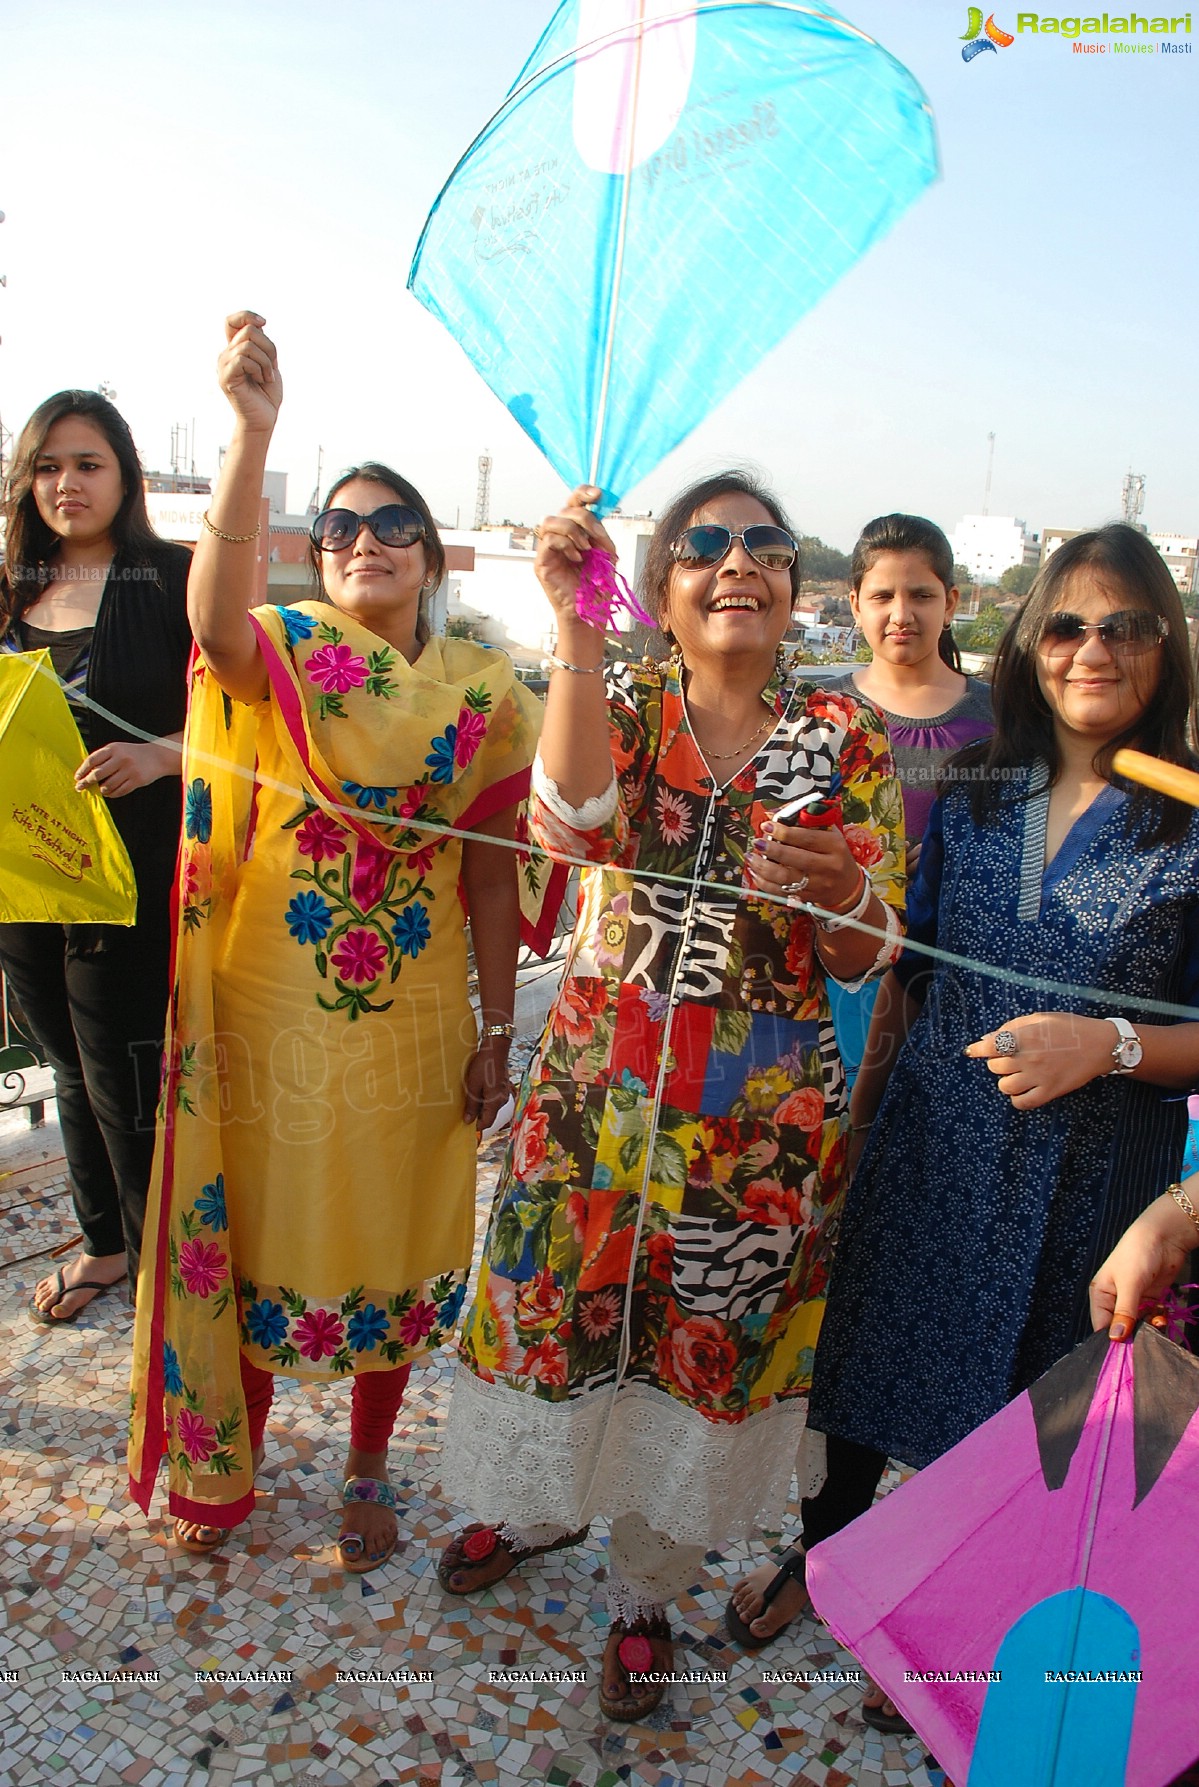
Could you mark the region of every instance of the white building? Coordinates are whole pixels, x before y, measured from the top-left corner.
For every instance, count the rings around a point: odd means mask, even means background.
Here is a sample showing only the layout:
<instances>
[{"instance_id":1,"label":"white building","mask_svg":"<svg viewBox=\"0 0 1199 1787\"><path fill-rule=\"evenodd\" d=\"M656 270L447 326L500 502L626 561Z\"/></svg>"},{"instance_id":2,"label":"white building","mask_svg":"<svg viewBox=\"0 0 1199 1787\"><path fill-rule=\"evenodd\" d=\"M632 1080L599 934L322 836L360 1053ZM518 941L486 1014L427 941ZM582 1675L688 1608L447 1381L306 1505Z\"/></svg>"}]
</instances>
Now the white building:
<instances>
[{"instance_id":1,"label":"white building","mask_svg":"<svg viewBox=\"0 0 1199 1787\"><path fill-rule=\"evenodd\" d=\"M1163 558L1181 594L1199 594L1199 538L1172 533L1151 532L1148 537Z\"/></svg>"},{"instance_id":2,"label":"white building","mask_svg":"<svg viewBox=\"0 0 1199 1787\"><path fill-rule=\"evenodd\" d=\"M1030 561L1026 555L1034 546L1024 522L1014 517L971 515L962 518L949 538L955 562L966 565L973 582L995 584L1007 569Z\"/></svg>"},{"instance_id":3,"label":"white building","mask_svg":"<svg viewBox=\"0 0 1199 1787\"><path fill-rule=\"evenodd\" d=\"M1199 537L1170 532L1150 532L1146 536L1162 557L1181 595L1199 594ZM1042 535L1041 560L1042 565L1061 544L1085 530L1074 528L1045 528Z\"/></svg>"}]
</instances>

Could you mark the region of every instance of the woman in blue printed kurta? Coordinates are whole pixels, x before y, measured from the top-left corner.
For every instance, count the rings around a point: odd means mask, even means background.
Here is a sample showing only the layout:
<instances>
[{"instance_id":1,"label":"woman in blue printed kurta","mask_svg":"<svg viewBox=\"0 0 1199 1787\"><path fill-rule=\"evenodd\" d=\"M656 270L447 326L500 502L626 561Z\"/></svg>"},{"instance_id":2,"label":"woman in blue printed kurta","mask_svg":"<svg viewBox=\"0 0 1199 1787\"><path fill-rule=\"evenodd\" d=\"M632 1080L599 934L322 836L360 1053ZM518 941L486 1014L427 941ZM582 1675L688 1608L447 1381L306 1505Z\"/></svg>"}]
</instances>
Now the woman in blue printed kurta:
<instances>
[{"instance_id":1,"label":"woman in blue printed kurta","mask_svg":"<svg viewBox=\"0 0 1199 1787\"><path fill-rule=\"evenodd\" d=\"M1136 531L1118 525L1075 538L1046 566L1000 651L993 682L997 733L956 757L929 828L909 909L909 942L943 951L935 963L910 946L894 974L895 999L880 1003L851 1107L855 1130L871 1134L848 1196L814 1373L809 1423L829 1437L829 1479L804 1506L804 1545L828 1536L869 1507L889 1455L921 1467L966 1436L1088 1332L1086 1283L1124 1226L1178 1171L1186 1131L1185 1089L1199 1077L1199 1023L1178 1020L1199 1003L1199 818L1189 808L1114 784L1112 754L1127 743L1184 763L1195 685L1181 603L1161 559ZM761 1608L763 1581L750 1578L733 1599L754 1640L766 1640L797 1607L798 1584Z\"/></svg>"}]
</instances>

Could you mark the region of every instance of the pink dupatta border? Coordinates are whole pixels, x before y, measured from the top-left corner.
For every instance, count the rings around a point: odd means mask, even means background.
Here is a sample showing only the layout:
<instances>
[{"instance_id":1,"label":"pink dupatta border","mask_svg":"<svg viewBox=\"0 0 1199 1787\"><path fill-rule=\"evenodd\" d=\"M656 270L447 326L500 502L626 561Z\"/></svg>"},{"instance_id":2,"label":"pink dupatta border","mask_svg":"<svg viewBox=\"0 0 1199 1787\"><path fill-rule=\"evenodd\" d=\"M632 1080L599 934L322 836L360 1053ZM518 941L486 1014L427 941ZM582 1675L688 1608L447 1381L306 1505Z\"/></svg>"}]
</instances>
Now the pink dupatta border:
<instances>
[{"instance_id":1,"label":"pink dupatta border","mask_svg":"<svg viewBox=\"0 0 1199 1787\"><path fill-rule=\"evenodd\" d=\"M150 1325L149 1350L142 1416L143 1429L139 1476L129 1475L131 1498L147 1515L166 1448L165 1399L165 1307L169 1281L170 1212L174 1175L176 1089L179 1081L179 1061L174 1045L175 1017L171 1013L169 1047L162 1084L163 1109L162 1168L159 1227L154 1264L154 1296ZM181 819L175 871L170 901L172 939L169 974L172 1001L174 996L179 938L179 889L185 829ZM175 1516L210 1526L217 1510L212 1504L195 1502L170 1489L168 1493L168 1511ZM254 1491L219 1508L219 1514L231 1527L248 1518L254 1507ZM193 643L187 674L187 717L190 722L198 650Z\"/></svg>"}]
</instances>

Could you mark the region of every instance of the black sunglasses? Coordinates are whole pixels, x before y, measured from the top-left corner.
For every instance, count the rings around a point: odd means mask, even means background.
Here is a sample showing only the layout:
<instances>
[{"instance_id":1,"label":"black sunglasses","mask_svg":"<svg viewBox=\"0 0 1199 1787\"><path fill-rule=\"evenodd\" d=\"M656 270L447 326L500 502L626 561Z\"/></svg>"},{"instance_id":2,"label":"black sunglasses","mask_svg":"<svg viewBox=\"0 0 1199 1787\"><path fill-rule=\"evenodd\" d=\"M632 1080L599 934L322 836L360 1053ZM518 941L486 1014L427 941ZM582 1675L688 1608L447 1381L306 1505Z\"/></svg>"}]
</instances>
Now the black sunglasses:
<instances>
[{"instance_id":1,"label":"black sunglasses","mask_svg":"<svg viewBox=\"0 0 1199 1787\"><path fill-rule=\"evenodd\" d=\"M718 564L729 552L734 540L741 540L749 556L766 569L776 571L788 570L795 562L798 555L798 544L782 527L766 524L755 524L738 531L715 524L698 524L684 529L669 549L675 562L684 568L706 568Z\"/></svg>"},{"instance_id":2,"label":"black sunglasses","mask_svg":"<svg viewBox=\"0 0 1199 1787\"><path fill-rule=\"evenodd\" d=\"M382 506L366 516L346 508L330 507L315 518L310 529L310 537L317 549L336 552L354 545L362 526L368 527L378 542L389 547L409 547L426 538L426 525L418 512L407 506L395 503Z\"/></svg>"},{"instance_id":3,"label":"black sunglasses","mask_svg":"<svg viewBox=\"0 0 1199 1787\"><path fill-rule=\"evenodd\" d=\"M1168 636L1169 626L1164 618L1145 610L1123 610L1109 615L1097 623L1085 623L1079 615L1069 612L1052 613L1042 627L1041 641L1049 657L1073 656L1088 633L1096 632L1106 648L1114 657L1139 656L1155 648Z\"/></svg>"}]
</instances>

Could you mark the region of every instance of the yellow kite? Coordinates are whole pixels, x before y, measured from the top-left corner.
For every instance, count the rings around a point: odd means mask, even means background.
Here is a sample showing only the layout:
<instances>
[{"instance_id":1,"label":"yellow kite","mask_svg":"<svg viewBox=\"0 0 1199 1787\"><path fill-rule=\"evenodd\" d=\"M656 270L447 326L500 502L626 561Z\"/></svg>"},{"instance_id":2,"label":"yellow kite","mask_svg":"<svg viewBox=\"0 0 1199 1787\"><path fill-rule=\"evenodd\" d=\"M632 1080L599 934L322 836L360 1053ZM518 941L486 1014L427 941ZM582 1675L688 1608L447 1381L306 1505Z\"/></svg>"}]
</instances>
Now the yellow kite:
<instances>
[{"instance_id":1,"label":"yellow kite","mask_svg":"<svg viewBox=\"0 0 1199 1787\"><path fill-rule=\"evenodd\" d=\"M92 789L76 791L73 776L87 753L53 670L48 651L0 654L0 922L95 922L131 926L136 920L136 884L127 852L103 797Z\"/></svg>"}]
</instances>

